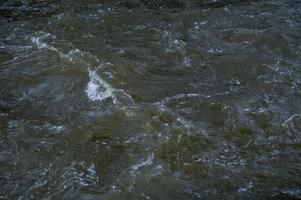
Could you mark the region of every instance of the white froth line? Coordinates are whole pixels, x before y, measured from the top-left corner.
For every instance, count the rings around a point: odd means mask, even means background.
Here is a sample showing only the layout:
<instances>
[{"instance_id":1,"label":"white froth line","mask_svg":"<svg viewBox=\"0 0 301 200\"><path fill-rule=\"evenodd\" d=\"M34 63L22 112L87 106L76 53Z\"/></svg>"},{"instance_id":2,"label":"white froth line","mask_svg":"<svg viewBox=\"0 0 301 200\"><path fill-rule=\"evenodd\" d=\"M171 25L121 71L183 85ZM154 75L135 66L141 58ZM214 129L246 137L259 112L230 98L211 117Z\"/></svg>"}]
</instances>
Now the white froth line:
<instances>
[{"instance_id":1,"label":"white froth line","mask_svg":"<svg viewBox=\"0 0 301 200\"><path fill-rule=\"evenodd\" d=\"M254 183L250 182L244 187L242 187L238 189L238 192L245 192L252 188L253 188L253 184Z\"/></svg>"},{"instance_id":2,"label":"white froth line","mask_svg":"<svg viewBox=\"0 0 301 200\"><path fill-rule=\"evenodd\" d=\"M57 48L51 46L44 42L42 42L40 37L31 37L31 39L32 43L36 45L38 49L46 49L57 52L58 54L59 52L60 57L65 57L65 55L60 52L59 51Z\"/></svg>"},{"instance_id":3,"label":"white froth line","mask_svg":"<svg viewBox=\"0 0 301 200\"><path fill-rule=\"evenodd\" d=\"M117 90L113 88L97 74L96 70L94 70L88 69L90 80L88 83L85 91L90 101L102 101L107 98L112 97L114 105L115 104L119 103L118 102L114 94ZM47 49L58 53L61 58L72 62L74 59L74 55L78 54L83 57L83 53L78 49L71 50L68 54L65 54L61 52L56 48L51 46L46 43L41 41L42 37L31 37L31 39L32 43L36 45L38 49L42 50L43 49ZM117 91L121 92L130 99L132 100L132 97L123 90L119 90ZM105 63L108 65L113 65L110 63ZM98 58L97 60L96 58L97 62L99 62ZM49 36L48 34L45 36Z\"/></svg>"},{"instance_id":4,"label":"white froth line","mask_svg":"<svg viewBox=\"0 0 301 200\"><path fill-rule=\"evenodd\" d=\"M300 114L294 114L291 116L282 123L282 125L285 125L292 121L295 117L300 117Z\"/></svg>"},{"instance_id":5,"label":"white froth line","mask_svg":"<svg viewBox=\"0 0 301 200\"><path fill-rule=\"evenodd\" d=\"M42 42L41 39L43 38L39 37L31 37L31 39L32 43L36 45L39 50L47 49L51 51L57 52L62 59L66 59L70 61L73 61L73 57L72 57L75 53L79 53L81 54L80 50L78 49L72 50L67 54L65 54L61 52L56 48L47 44L46 42Z\"/></svg>"},{"instance_id":6,"label":"white froth line","mask_svg":"<svg viewBox=\"0 0 301 200\"><path fill-rule=\"evenodd\" d=\"M65 128L63 125L53 125L49 123L46 123L45 127L49 129L54 131L55 132L60 132L66 129Z\"/></svg>"}]
</instances>

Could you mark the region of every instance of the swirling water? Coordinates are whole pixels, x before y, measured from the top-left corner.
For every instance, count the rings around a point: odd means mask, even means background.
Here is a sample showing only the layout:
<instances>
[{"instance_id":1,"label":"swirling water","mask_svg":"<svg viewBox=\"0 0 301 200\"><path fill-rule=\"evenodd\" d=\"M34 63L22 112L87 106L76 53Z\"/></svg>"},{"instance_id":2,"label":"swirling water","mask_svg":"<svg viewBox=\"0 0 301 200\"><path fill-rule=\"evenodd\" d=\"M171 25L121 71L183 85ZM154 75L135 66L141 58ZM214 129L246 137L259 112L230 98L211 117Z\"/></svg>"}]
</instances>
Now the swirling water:
<instances>
[{"instance_id":1,"label":"swirling water","mask_svg":"<svg viewBox=\"0 0 301 200\"><path fill-rule=\"evenodd\" d=\"M155 199L169 200L200 199L301 199L301 2L297 0L171 0L163 1L123 0L55 0L49 1L9 0L0 2L0 186L0 199L106 199Z\"/></svg>"}]
</instances>

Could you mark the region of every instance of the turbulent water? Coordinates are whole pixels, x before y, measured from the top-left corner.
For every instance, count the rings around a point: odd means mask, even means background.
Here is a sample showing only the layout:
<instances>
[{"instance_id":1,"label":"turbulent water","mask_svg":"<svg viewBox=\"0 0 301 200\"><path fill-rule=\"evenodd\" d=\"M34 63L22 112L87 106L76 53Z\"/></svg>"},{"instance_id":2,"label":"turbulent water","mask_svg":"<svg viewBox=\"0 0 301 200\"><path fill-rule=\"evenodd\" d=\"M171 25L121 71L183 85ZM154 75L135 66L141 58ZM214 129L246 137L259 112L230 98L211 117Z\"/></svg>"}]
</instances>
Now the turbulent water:
<instances>
[{"instance_id":1,"label":"turbulent water","mask_svg":"<svg viewBox=\"0 0 301 200\"><path fill-rule=\"evenodd\" d=\"M51 1L17 0L1 1L0 8L0 199L96 200L128 200L265 199L301 199L301 2L297 0L143 0L55 0Z\"/></svg>"}]
</instances>

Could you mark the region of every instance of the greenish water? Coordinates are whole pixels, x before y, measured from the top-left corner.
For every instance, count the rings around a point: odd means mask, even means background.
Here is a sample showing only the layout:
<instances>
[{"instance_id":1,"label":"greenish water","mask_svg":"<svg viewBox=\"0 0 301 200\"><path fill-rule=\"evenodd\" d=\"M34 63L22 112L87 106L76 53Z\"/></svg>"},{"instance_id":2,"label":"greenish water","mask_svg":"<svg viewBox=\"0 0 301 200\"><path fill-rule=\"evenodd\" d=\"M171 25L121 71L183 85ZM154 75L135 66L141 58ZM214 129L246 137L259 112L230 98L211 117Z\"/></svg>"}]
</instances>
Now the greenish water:
<instances>
[{"instance_id":1,"label":"greenish water","mask_svg":"<svg viewBox=\"0 0 301 200\"><path fill-rule=\"evenodd\" d=\"M174 0L162 1L124 0L89 0L17 1L9 0L0 2L0 199L109 200L127 200L254 199L301 199L301 2L297 0L264 0L260 1L244 0Z\"/></svg>"}]
</instances>

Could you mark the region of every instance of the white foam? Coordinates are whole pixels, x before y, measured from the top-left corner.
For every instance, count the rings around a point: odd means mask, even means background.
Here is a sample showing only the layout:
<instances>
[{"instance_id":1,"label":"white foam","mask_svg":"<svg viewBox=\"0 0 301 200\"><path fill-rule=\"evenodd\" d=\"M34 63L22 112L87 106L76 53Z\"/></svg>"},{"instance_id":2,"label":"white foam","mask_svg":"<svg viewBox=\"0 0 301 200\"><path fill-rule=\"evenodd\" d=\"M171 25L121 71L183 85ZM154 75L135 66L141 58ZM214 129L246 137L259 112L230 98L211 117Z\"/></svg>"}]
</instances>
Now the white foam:
<instances>
[{"instance_id":1,"label":"white foam","mask_svg":"<svg viewBox=\"0 0 301 200\"><path fill-rule=\"evenodd\" d=\"M207 53L223 53L223 50L221 49L215 48L211 48L207 50Z\"/></svg>"},{"instance_id":2,"label":"white foam","mask_svg":"<svg viewBox=\"0 0 301 200\"><path fill-rule=\"evenodd\" d=\"M87 85L86 90L85 90L88 97L90 101L103 101L103 100L108 98L111 97L113 98L113 102L116 103L116 99L113 93L116 90L113 88L99 76L95 70L88 69L90 80Z\"/></svg>"},{"instance_id":3,"label":"white foam","mask_svg":"<svg viewBox=\"0 0 301 200\"><path fill-rule=\"evenodd\" d=\"M48 46L46 43L42 42L40 37L32 37L31 40L33 44L35 44L38 48L39 49L46 49Z\"/></svg>"},{"instance_id":4,"label":"white foam","mask_svg":"<svg viewBox=\"0 0 301 200\"><path fill-rule=\"evenodd\" d=\"M71 62L74 61L75 57L78 55L82 57L83 57L83 53L78 49L73 49L71 50L65 55L62 56Z\"/></svg>"},{"instance_id":5,"label":"white foam","mask_svg":"<svg viewBox=\"0 0 301 200\"><path fill-rule=\"evenodd\" d=\"M155 154L150 154L152 155L148 157L147 160L142 161L137 164L134 165L130 168L135 171L142 167L151 165L153 163L154 155Z\"/></svg>"},{"instance_id":6,"label":"white foam","mask_svg":"<svg viewBox=\"0 0 301 200\"><path fill-rule=\"evenodd\" d=\"M88 168L87 170L88 172L91 176L95 176L96 174L96 166L92 163Z\"/></svg>"},{"instance_id":7,"label":"white foam","mask_svg":"<svg viewBox=\"0 0 301 200\"><path fill-rule=\"evenodd\" d=\"M73 162L70 167L66 168L66 169L61 177L60 185L59 187L63 189L65 189L76 186L83 187L90 186L96 184L99 180L98 175L97 177L96 167L93 162L90 166L85 161L78 162L80 163Z\"/></svg>"},{"instance_id":8,"label":"white foam","mask_svg":"<svg viewBox=\"0 0 301 200\"><path fill-rule=\"evenodd\" d=\"M296 188L296 189L282 190L283 193L288 194L294 197L300 198L301 196L301 189Z\"/></svg>"},{"instance_id":9,"label":"white foam","mask_svg":"<svg viewBox=\"0 0 301 200\"><path fill-rule=\"evenodd\" d=\"M48 44L44 41L42 41L46 38L56 38L56 36L49 33L42 32L38 32L37 35L39 36L34 36L30 38L31 42L40 50L47 50L55 52L61 57L59 58L65 59L70 62L73 62L75 57L78 56L83 56L83 53L78 49L73 49L71 50L66 54L60 51L56 48Z\"/></svg>"},{"instance_id":10,"label":"white foam","mask_svg":"<svg viewBox=\"0 0 301 200\"><path fill-rule=\"evenodd\" d=\"M55 38L56 37L48 33L44 33L42 36L38 37L39 36L34 36L30 38L32 43L37 46L38 49L41 50L45 49L48 50L53 51L59 53L59 54L62 58L63 55L58 49L54 47L49 45L45 42L41 41L45 38L50 37L50 36Z\"/></svg>"},{"instance_id":11,"label":"white foam","mask_svg":"<svg viewBox=\"0 0 301 200\"><path fill-rule=\"evenodd\" d=\"M53 131L57 133L62 131L66 129L65 128L63 125L53 125L49 123L46 123L45 127L48 128L48 129Z\"/></svg>"},{"instance_id":12,"label":"white foam","mask_svg":"<svg viewBox=\"0 0 301 200\"><path fill-rule=\"evenodd\" d=\"M294 114L291 116L282 123L283 127L284 126L291 122L291 120L292 122L294 118L299 117L301 116L300 114Z\"/></svg>"},{"instance_id":13,"label":"white foam","mask_svg":"<svg viewBox=\"0 0 301 200\"><path fill-rule=\"evenodd\" d=\"M238 189L238 192L245 192L251 189L252 187L253 189L253 184L254 183L250 182L244 187L242 187Z\"/></svg>"}]
</instances>

